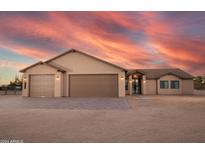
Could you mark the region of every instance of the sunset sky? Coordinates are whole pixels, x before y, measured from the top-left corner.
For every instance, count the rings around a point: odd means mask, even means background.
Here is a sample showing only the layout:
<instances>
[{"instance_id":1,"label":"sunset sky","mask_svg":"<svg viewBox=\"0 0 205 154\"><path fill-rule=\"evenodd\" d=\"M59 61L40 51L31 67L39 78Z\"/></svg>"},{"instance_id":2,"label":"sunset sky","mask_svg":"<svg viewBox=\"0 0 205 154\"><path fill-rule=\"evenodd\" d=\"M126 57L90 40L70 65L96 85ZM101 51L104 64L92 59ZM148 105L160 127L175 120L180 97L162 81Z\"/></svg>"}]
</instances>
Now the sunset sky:
<instances>
[{"instance_id":1,"label":"sunset sky","mask_svg":"<svg viewBox=\"0 0 205 154\"><path fill-rule=\"evenodd\" d=\"M171 67L183 69L193 75L205 75L205 12L0 12L0 84L4 84L13 79L16 73L21 69L40 60L46 60L66 51L72 48L84 51L87 53L128 69L149 68L166 68Z\"/></svg>"}]
</instances>

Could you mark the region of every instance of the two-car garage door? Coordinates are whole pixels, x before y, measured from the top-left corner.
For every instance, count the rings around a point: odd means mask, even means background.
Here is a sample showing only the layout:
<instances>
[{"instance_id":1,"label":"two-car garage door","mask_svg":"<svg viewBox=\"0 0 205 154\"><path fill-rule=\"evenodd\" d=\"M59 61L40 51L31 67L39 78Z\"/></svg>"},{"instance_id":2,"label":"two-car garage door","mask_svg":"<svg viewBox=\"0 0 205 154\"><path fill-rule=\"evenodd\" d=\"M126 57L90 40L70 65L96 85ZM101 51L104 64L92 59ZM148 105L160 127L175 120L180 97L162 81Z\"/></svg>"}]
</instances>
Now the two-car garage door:
<instances>
[{"instance_id":1,"label":"two-car garage door","mask_svg":"<svg viewBox=\"0 0 205 154\"><path fill-rule=\"evenodd\" d=\"M54 97L54 75L31 75L30 78L30 96L33 97Z\"/></svg>"},{"instance_id":2,"label":"two-car garage door","mask_svg":"<svg viewBox=\"0 0 205 154\"><path fill-rule=\"evenodd\" d=\"M86 74L84 75L69 75L69 85L70 97L117 97L118 95L118 75L104 74L95 74L97 75L91 74Z\"/></svg>"},{"instance_id":3,"label":"two-car garage door","mask_svg":"<svg viewBox=\"0 0 205 154\"><path fill-rule=\"evenodd\" d=\"M85 74L83 75L69 75L68 89L68 96L73 97L118 97L118 75L104 74L95 74L97 75L91 74ZM33 97L54 97L55 78L54 75L30 75L30 96ZM67 84L63 84L64 87Z\"/></svg>"}]
</instances>

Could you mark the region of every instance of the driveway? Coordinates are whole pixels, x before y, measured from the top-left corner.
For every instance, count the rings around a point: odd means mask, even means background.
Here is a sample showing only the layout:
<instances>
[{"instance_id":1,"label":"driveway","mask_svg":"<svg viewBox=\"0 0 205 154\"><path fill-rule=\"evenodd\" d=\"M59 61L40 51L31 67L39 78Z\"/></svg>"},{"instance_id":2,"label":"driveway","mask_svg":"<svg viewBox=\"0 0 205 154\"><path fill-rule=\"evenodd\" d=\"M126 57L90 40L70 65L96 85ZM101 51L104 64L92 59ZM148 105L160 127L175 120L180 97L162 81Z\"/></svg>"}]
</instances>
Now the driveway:
<instances>
[{"instance_id":1,"label":"driveway","mask_svg":"<svg viewBox=\"0 0 205 154\"><path fill-rule=\"evenodd\" d=\"M10 97L4 97L0 96L0 139L14 140L22 140L25 142L205 142L205 96L148 96L128 97L120 99L111 99L107 98L103 99L72 99L68 98L56 99L43 99L23 98L14 96ZM110 108L99 106L101 107L89 108L76 108L70 108L64 104L67 102L81 104L85 102L93 104L98 101L102 102L106 105L112 104ZM43 106L34 104L41 102L37 102L42 100L41 104L47 104ZM57 101L61 107L56 106ZM27 103L29 104L28 106L24 105ZM68 107L64 109L63 106ZM120 107L118 107L117 101Z\"/></svg>"},{"instance_id":2,"label":"driveway","mask_svg":"<svg viewBox=\"0 0 205 154\"><path fill-rule=\"evenodd\" d=\"M126 98L66 98L68 97L60 98L30 98L18 96L10 95L11 96L6 95L8 96L0 96L0 109L65 109L80 110L84 109L89 110L103 110L101 109L112 110L117 109L119 110L130 109L130 107L128 103Z\"/></svg>"}]
</instances>

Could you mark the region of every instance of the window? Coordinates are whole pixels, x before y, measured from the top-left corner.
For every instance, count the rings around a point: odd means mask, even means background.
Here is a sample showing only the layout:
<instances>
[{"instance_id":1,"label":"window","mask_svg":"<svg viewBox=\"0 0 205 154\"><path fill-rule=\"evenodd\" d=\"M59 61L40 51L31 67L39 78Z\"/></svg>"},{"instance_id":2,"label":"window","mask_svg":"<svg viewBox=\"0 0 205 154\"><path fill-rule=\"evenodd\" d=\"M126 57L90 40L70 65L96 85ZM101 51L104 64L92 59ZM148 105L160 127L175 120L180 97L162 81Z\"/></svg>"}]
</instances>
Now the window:
<instances>
[{"instance_id":1,"label":"window","mask_svg":"<svg viewBox=\"0 0 205 154\"><path fill-rule=\"evenodd\" d=\"M27 85L26 81L25 83L24 81L24 89L26 89Z\"/></svg>"},{"instance_id":2,"label":"window","mask_svg":"<svg viewBox=\"0 0 205 154\"><path fill-rule=\"evenodd\" d=\"M160 83L160 88L163 89L168 89L169 87L169 82L166 80L161 80Z\"/></svg>"},{"instance_id":3,"label":"window","mask_svg":"<svg viewBox=\"0 0 205 154\"><path fill-rule=\"evenodd\" d=\"M172 80L171 83L171 89L179 89L179 80Z\"/></svg>"}]
</instances>

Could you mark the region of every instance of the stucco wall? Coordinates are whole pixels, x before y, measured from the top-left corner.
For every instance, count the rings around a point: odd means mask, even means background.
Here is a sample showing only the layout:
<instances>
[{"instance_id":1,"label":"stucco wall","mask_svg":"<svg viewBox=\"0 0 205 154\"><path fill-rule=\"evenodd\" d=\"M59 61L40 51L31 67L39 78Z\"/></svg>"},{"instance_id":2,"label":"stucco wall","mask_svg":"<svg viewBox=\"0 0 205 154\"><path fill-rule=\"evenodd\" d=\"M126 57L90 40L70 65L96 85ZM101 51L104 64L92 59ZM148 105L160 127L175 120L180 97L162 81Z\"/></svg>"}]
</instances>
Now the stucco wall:
<instances>
[{"instance_id":1,"label":"stucco wall","mask_svg":"<svg viewBox=\"0 0 205 154\"><path fill-rule=\"evenodd\" d=\"M22 91L22 96L29 96L29 87L30 75L35 74L54 74L55 76L55 84L54 93L55 97L59 97L62 96L62 85L61 80L62 76L60 72L57 72L57 70L47 65L43 64L38 64L40 65L36 65L36 66L29 69L23 74L23 86L26 81L27 87L26 85L26 89L24 89L24 86ZM56 80L56 76L58 75L59 76L59 80Z\"/></svg>"},{"instance_id":2,"label":"stucco wall","mask_svg":"<svg viewBox=\"0 0 205 154\"><path fill-rule=\"evenodd\" d=\"M63 74L61 72L57 72L55 75L55 87L54 96L57 97L62 97L63 95Z\"/></svg>"},{"instance_id":3,"label":"stucco wall","mask_svg":"<svg viewBox=\"0 0 205 154\"><path fill-rule=\"evenodd\" d=\"M194 94L194 87L193 80L183 80L182 83L183 87L182 88L182 94L188 95L193 94Z\"/></svg>"},{"instance_id":4,"label":"stucco wall","mask_svg":"<svg viewBox=\"0 0 205 154\"><path fill-rule=\"evenodd\" d=\"M119 92L119 96L125 96L125 72L121 69L108 64L100 61L91 57L85 55L77 52L73 52L63 56L56 59L51 62L52 63L62 68L67 71L67 72L66 76L63 76L67 79L63 80L67 82L68 83L63 84L64 86L69 84L68 81L68 75L71 74L118 74L119 80L118 78ZM69 88L62 88L67 91L63 93L67 95L65 96L68 96L69 91Z\"/></svg>"},{"instance_id":5,"label":"stucco wall","mask_svg":"<svg viewBox=\"0 0 205 154\"><path fill-rule=\"evenodd\" d=\"M148 95L151 94L172 94L174 95L179 94L183 94L187 95L188 94L192 94L194 93L193 80L183 80L180 78L173 75L166 75L157 80L152 80L144 78L142 85L142 94ZM167 89L160 89L160 80L168 80L169 82L169 88ZM180 88L178 89L171 89L171 80L179 80Z\"/></svg>"},{"instance_id":6,"label":"stucco wall","mask_svg":"<svg viewBox=\"0 0 205 154\"><path fill-rule=\"evenodd\" d=\"M69 87L65 85L68 85L68 82L67 73L65 73L64 72L63 77L62 83L63 81L62 85L63 83L62 90L63 96L67 96L68 88Z\"/></svg>"},{"instance_id":7,"label":"stucco wall","mask_svg":"<svg viewBox=\"0 0 205 154\"><path fill-rule=\"evenodd\" d=\"M30 85L29 80L29 75L26 73L24 73L23 76L23 83L22 92L22 96L28 97L29 95L29 83ZM24 84L26 83L26 88L24 88Z\"/></svg>"},{"instance_id":8,"label":"stucco wall","mask_svg":"<svg viewBox=\"0 0 205 154\"><path fill-rule=\"evenodd\" d=\"M145 84L144 85L146 86L146 90L144 94L151 95L157 94L156 93L156 89L157 87L156 80L146 80Z\"/></svg>"},{"instance_id":9,"label":"stucco wall","mask_svg":"<svg viewBox=\"0 0 205 154\"><path fill-rule=\"evenodd\" d=\"M158 83L157 89L158 87L158 94L174 94L172 95L182 94L182 80L179 78L173 75L164 75L166 76L162 76L159 80L158 78L157 84ZM160 89L160 80L168 80L169 82L169 88L167 89ZM179 80L179 89L172 89L170 88L171 84L170 86L171 80Z\"/></svg>"}]
</instances>

